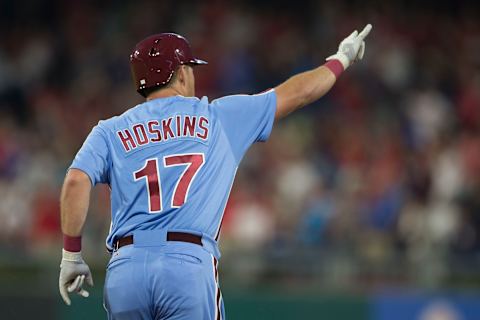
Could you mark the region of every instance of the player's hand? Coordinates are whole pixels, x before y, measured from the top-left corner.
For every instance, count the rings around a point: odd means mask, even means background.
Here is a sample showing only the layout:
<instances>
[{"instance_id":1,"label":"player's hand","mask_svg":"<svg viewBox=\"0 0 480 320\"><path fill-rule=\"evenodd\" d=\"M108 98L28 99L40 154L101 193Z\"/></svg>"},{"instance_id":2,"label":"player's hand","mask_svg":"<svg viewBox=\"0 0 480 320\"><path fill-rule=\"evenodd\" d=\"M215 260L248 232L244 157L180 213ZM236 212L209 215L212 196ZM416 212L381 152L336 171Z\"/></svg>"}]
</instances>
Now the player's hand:
<instances>
[{"instance_id":1,"label":"player's hand","mask_svg":"<svg viewBox=\"0 0 480 320\"><path fill-rule=\"evenodd\" d=\"M63 249L62 252L62 260L60 265L59 286L59 290L62 298L67 305L71 305L69 294L74 292L86 298L90 294L84 289L82 287L85 282L91 286L93 286L93 279L89 268L83 259L80 252L70 252Z\"/></svg>"},{"instance_id":2,"label":"player's hand","mask_svg":"<svg viewBox=\"0 0 480 320\"><path fill-rule=\"evenodd\" d=\"M362 59L365 51L365 42L364 40L370 32L372 28L372 24L367 24L363 30L359 34L357 30L352 33L340 43L339 48L337 53L327 58L326 60L331 60L335 59L339 60L342 64L345 70L353 63Z\"/></svg>"}]
</instances>

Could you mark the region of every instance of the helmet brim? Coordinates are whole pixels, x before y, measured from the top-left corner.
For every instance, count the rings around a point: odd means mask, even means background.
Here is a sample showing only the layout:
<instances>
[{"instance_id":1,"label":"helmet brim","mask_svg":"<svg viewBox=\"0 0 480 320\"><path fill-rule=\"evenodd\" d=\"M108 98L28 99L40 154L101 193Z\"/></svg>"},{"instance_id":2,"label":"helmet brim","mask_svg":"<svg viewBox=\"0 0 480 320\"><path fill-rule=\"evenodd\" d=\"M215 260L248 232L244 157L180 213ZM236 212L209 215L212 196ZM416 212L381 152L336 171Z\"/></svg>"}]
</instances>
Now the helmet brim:
<instances>
[{"instance_id":1,"label":"helmet brim","mask_svg":"<svg viewBox=\"0 0 480 320\"><path fill-rule=\"evenodd\" d=\"M191 63L198 65L204 65L208 64L208 62L204 60L200 59L194 58L192 62Z\"/></svg>"}]
</instances>

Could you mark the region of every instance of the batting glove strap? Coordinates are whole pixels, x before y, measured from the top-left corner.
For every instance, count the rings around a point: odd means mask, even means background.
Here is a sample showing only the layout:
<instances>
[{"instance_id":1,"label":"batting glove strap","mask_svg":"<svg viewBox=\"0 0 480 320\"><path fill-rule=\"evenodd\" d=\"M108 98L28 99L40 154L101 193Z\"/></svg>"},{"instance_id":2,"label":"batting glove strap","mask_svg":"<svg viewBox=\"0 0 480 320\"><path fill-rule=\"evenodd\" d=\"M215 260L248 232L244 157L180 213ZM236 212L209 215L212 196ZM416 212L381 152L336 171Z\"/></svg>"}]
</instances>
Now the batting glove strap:
<instances>
[{"instance_id":1,"label":"batting glove strap","mask_svg":"<svg viewBox=\"0 0 480 320\"><path fill-rule=\"evenodd\" d=\"M82 252L71 252L64 249L62 249L62 262L65 261L80 263L84 263L81 253Z\"/></svg>"}]
</instances>

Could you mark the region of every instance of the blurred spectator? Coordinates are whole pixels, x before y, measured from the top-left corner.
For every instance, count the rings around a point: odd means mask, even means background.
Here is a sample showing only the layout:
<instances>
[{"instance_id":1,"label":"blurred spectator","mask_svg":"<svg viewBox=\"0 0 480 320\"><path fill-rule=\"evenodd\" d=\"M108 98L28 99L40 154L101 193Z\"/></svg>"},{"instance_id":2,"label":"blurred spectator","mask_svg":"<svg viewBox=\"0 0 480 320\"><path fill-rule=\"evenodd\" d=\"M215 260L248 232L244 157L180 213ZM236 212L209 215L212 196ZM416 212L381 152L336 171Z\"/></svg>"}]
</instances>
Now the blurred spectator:
<instances>
[{"instance_id":1,"label":"blurred spectator","mask_svg":"<svg viewBox=\"0 0 480 320\"><path fill-rule=\"evenodd\" d=\"M133 2L55 1L47 6L39 2L1 2L0 7L0 200L0 246L25 249L31 240L46 250L58 251L59 221L58 197L64 174L84 138L97 121L120 113L141 101L130 81L128 54L136 42L149 34L165 31L174 31L187 35L198 55L211 63L207 67L196 69L198 93L213 98L232 93L255 93L273 87L292 74L321 64L351 28L371 22L374 26L364 61L344 74L331 93L318 102L275 126L269 142L250 151L244 160L225 215L222 236L226 259L242 259L237 255L228 255L238 249L263 256L280 249L291 250L291 261L298 255L318 256L325 268L312 267L313 272L347 273L361 283L364 276L382 279L392 273L403 273L405 283L422 281L427 286L439 285L456 272L451 256L457 256L478 273L478 261L473 258L480 253L480 99L479 23L476 4L441 2L435 7L417 3L383 2L367 7L358 2L305 2L304 10L298 10L295 3L275 2L275 12L270 2L211 1L149 1ZM98 245L108 231L108 189L96 190L84 242ZM178 15L171 15L173 5L181 9ZM327 258L321 254L333 253Z\"/></svg>"}]
</instances>

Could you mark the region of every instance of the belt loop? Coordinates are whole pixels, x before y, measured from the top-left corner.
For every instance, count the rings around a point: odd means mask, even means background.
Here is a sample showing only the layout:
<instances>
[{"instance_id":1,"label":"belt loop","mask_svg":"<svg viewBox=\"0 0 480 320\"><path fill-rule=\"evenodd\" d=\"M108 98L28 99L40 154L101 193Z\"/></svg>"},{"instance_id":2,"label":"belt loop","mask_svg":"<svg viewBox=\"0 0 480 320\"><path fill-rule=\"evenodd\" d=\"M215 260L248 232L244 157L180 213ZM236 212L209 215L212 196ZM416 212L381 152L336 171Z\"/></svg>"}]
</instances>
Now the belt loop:
<instances>
[{"instance_id":1,"label":"belt loop","mask_svg":"<svg viewBox=\"0 0 480 320\"><path fill-rule=\"evenodd\" d=\"M202 235L202 239L203 247L209 252L218 260L220 259L221 255L220 250L219 250L217 241L215 240L207 234L203 233Z\"/></svg>"}]
</instances>

